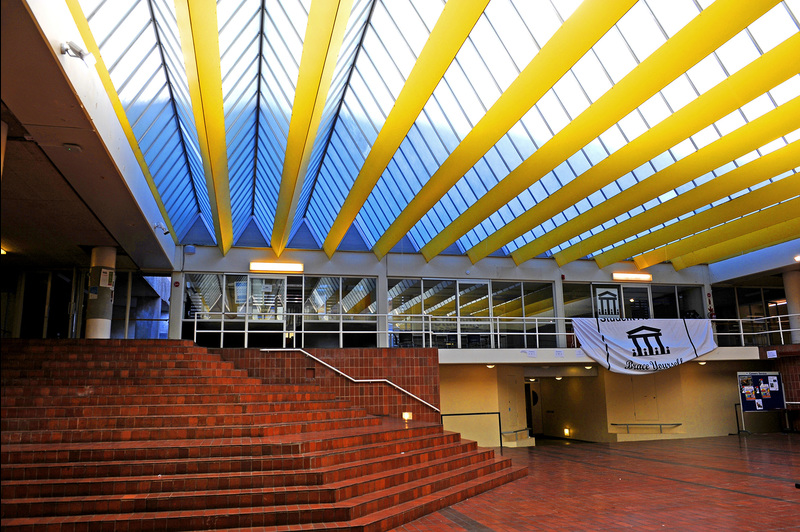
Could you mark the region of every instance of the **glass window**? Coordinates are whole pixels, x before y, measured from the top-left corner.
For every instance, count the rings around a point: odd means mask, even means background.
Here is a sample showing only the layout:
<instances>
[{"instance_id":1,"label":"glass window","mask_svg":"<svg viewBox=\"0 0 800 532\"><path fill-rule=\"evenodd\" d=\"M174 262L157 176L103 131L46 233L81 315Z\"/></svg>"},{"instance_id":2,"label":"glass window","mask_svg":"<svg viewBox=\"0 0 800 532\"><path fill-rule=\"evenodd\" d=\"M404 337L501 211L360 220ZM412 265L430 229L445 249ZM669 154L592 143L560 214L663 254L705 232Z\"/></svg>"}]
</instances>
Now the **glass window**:
<instances>
[{"instance_id":1,"label":"glass window","mask_svg":"<svg viewBox=\"0 0 800 532\"><path fill-rule=\"evenodd\" d=\"M442 316L456 316L456 299L455 294L456 282L453 280L429 280L427 279L423 281L423 296L424 300L423 313L427 315Z\"/></svg>"},{"instance_id":2,"label":"glass window","mask_svg":"<svg viewBox=\"0 0 800 532\"><path fill-rule=\"evenodd\" d=\"M286 299L285 290L286 280L283 278L272 278L250 277L250 292L248 301L250 314L249 319L256 320L271 320L282 319L283 315L286 310Z\"/></svg>"},{"instance_id":3,"label":"glass window","mask_svg":"<svg viewBox=\"0 0 800 532\"><path fill-rule=\"evenodd\" d=\"M196 313L201 313L222 312L222 290L223 276L216 274L187 274L185 284L184 309L184 318L193 319ZM199 316L200 319L207 319L207 316Z\"/></svg>"},{"instance_id":4,"label":"glass window","mask_svg":"<svg viewBox=\"0 0 800 532\"><path fill-rule=\"evenodd\" d=\"M702 287L696 286L677 286L677 292L679 309L681 318L688 319L696 319L705 317L705 304Z\"/></svg>"},{"instance_id":5,"label":"glass window","mask_svg":"<svg viewBox=\"0 0 800 532\"><path fill-rule=\"evenodd\" d=\"M225 275L225 289L224 310L226 319L244 319L246 313L247 303L247 291L248 279L247 275Z\"/></svg>"},{"instance_id":6,"label":"glass window","mask_svg":"<svg viewBox=\"0 0 800 532\"><path fill-rule=\"evenodd\" d=\"M489 293L488 282L473 283L471 282L459 282L459 315L463 317L489 317Z\"/></svg>"},{"instance_id":7,"label":"glass window","mask_svg":"<svg viewBox=\"0 0 800 532\"><path fill-rule=\"evenodd\" d=\"M737 290L738 302L739 318L743 319L760 318L765 316L764 307L760 288L749 288L739 287Z\"/></svg>"},{"instance_id":8,"label":"glass window","mask_svg":"<svg viewBox=\"0 0 800 532\"><path fill-rule=\"evenodd\" d=\"M304 289L303 312L305 320L322 320L337 319L339 316L329 316L332 314L340 314L339 296L340 280L338 277L305 277Z\"/></svg>"},{"instance_id":9,"label":"glass window","mask_svg":"<svg viewBox=\"0 0 800 532\"><path fill-rule=\"evenodd\" d=\"M622 286L623 296L624 318L650 319L649 296L649 291L647 286L640 287Z\"/></svg>"},{"instance_id":10,"label":"glass window","mask_svg":"<svg viewBox=\"0 0 800 532\"><path fill-rule=\"evenodd\" d=\"M676 291L674 286L663 286L653 285L651 289L654 319L675 319L679 317L676 295Z\"/></svg>"},{"instance_id":11,"label":"glass window","mask_svg":"<svg viewBox=\"0 0 800 532\"><path fill-rule=\"evenodd\" d=\"M591 286L588 284L563 283L564 313L564 317L593 317L593 309L591 291Z\"/></svg>"},{"instance_id":12,"label":"glass window","mask_svg":"<svg viewBox=\"0 0 800 532\"><path fill-rule=\"evenodd\" d=\"M422 302L422 298L421 294L422 284L421 280L417 279L394 279L390 278L388 281L388 310L390 314L396 315L421 314Z\"/></svg>"},{"instance_id":13,"label":"glass window","mask_svg":"<svg viewBox=\"0 0 800 532\"><path fill-rule=\"evenodd\" d=\"M524 312L526 319L525 325L527 334L526 341L528 348L539 347L556 347L556 329L555 320L545 319L554 317L553 287L551 283L545 283L523 282Z\"/></svg>"},{"instance_id":14,"label":"glass window","mask_svg":"<svg viewBox=\"0 0 800 532\"><path fill-rule=\"evenodd\" d=\"M734 288L726 287L712 287L712 293L714 305L714 311L717 319L737 319L737 312L735 290Z\"/></svg>"},{"instance_id":15,"label":"glass window","mask_svg":"<svg viewBox=\"0 0 800 532\"><path fill-rule=\"evenodd\" d=\"M491 348L489 310L489 281L479 282L468 282L460 281L458 285L459 293L459 303L460 329L461 336L460 340L462 348Z\"/></svg>"},{"instance_id":16,"label":"glass window","mask_svg":"<svg viewBox=\"0 0 800 532\"><path fill-rule=\"evenodd\" d=\"M456 282L452 280L431 280L425 279L423 283L423 313L430 318L431 343L434 347L445 348L458 348L458 329L456 298Z\"/></svg>"},{"instance_id":17,"label":"glass window","mask_svg":"<svg viewBox=\"0 0 800 532\"><path fill-rule=\"evenodd\" d=\"M347 314L375 314L377 310L376 303L376 279L372 278L342 278L342 313Z\"/></svg>"},{"instance_id":18,"label":"glass window","mask_svg":"<svg viewBox=\"0 0 800 532\"><path fill-rule=\"evenodd\" d=\"M788 314L788 308L784 289L780 288L764 288L763 293L767 306L767 311L769 316L779 316Z\"/></svg>"},{"instance_id":19,"label":"glass window","mask_svg":"<svg viewBox=\"0 0 800 532\"><path fill-rule=\"evenodd\" d=\"M524 326L522 322L523 312L522 283L516 282L493 281L491 285L492 291L492 313L496 320L498 333L497 347L504 348L520 348L525 346L524 337Z\"/></svg>"}]
</instances>

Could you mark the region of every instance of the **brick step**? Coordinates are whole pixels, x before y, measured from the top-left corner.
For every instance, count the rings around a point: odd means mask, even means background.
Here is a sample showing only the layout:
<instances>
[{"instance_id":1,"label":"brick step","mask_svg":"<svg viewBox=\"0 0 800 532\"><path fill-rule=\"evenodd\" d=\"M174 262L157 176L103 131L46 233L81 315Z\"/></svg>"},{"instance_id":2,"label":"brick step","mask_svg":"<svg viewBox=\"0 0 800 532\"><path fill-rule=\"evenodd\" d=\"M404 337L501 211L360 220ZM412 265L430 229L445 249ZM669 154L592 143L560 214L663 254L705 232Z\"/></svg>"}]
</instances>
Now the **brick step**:
<instances>
[{"instance_id":1,"label":"brick step","mask_svg":"<svg viewBox=\"0 0 800 532\"><path fill-rule=\"evenodd\" d=\"M117 347L112 346L100 347L73 346L56 344L51 344L47 346L17 350L3 347L2 352L3 363L12 360L26 360L30 361L41 360L196 360L219 361L222 357L217 353L211 353L205 348L196 346L192 347L157 347L139 346Z\"/></svg>"},{"instance_id":2,"label":"brick step","mask_svg":"<svg viewBox=\"0 0 800 532\"><path fill-rule=\"evenodd\" d=\"M132 385L126 384L91 386L84 385L68 386L33 386L3 385L3 397L30 396L104 396L108 395L125 396L150 395L207 395L236 393L240 394L251 393L315 393L311 390L321 393L319 387L306 385L302 386L251 384L236 383L232 384L214 384L206 383L143 385Z\"/></svg>"},{"instance_id":3,"label":"brick step","mask_svg":"<svg viewBox=\"0 0 800 532\"><path fill-rule=\"evenodd\" d=\"M274 402L268 401L239 401L236 395L229 395L227 402L215 403L190 403L178 402L163 404L129 405L124 403L120 405L52 406L43 406L5 407L0 408L0 416L3 420L30 418L40 420L66 418L165 416L205 415L207 416L264 413L297 412L313 410L342 410L350 407L350 403L346 400ZM191 396L186 400L192 400Z\"/></svg>"},{"instance_id":4,"label":"brick step","mask_svg":"<svg viewBox=\"0 0 800 532\"><path fill-rule=\"evenodd\" d=\"M302 423L327 419L332 420L363 417L367 415L364 410L352 408L341 409L298 411L200 414L196 413L133 416L87 417L16 418L3 418L0 422L0 430L5 431L67 431L164 428L207 427L216 427L246 425L266 425L290 423Z\"/></svg>"},{"instance_id":5,"label":"brick step","mask_svg":"<svg viewBox=\"0 0 800 532\"><path fill-rule=\"evenodd\" d=\"M368 453L380 455L376 448L407 445L421 445L425 438L451 438L459 436L453 433L443 432L440 425L418 424L404 429L388 428L381 425L257 438L222 438L211 440L200 439L192 441L181 439L149 441L141 440L105 442L100 445L91 442L27 444L17 444L11 443L0 446L0 460L4 469L11 464L38 464L164 460L196 460L238 457L254 457L274 460L285 468L317 467L332 463L328 455L342 454L345 461L347 454L364 447L369 448ZM308 446L316 448L306 456L300 455L301 449ZM293 465L297 459L307 460L300 466Z\"/></svg>"},{"instance_id":6,"label":"brick step","mask_svg":"<svg viewBox=\"0 0 800 532\"><path fill-rule=\"evenodd\" d=\"M85 506L71 511L80 513L108 511L107 501L114 498L132 500L143 497L162 497L169 506L147 506L148 510L185 509L197 508L197 503L191 499L192 492L200 491L218 498L216 503L207 502L205 507L219 507L225 498L240 490L253 490L261 494L260 505L304 504L339 501L428 476L434 473L442 473L492 460L495 453L490 450L453 446L447 449L424 451L395 456L384 462L374 460L372 464L354 464L330 470L260 471L175 475L159 474L140 476L28 481L2 481L3 504L18 507L3 515L16 517L26 515L67 515L72 512L64 509L46 508L47 504L74 503L75 498L95 504L95 508ZM41 508L28 509L37 499L41 499ZM183 499L169 501L180 495Z\"/></svg>"},{"instance_id":7,"label":"brick step","mask_svg":"<svg viewBox=\"0 0 800 532\"><path fill-rule=\"evenodd\" d=\"M381 532L393 529L429 514L523 477L527 475L527 468L513 466L493 473L475 478L385 509L377 511L353 520L292 528L297 531L324 530L328 532ZM259 532L275 532L286 531L286 527L276 526L259 527ZM231 529L216 528L217 532L243 532L243 528Z\"/></svg>"},{"instance_id":8,"label":"brick step","mask_svg":"<svg viewBox=\"0 0 800 532\"><path fill-rule=\"evenodd\" d=\"M475 442L461 441L458 434L441 432L384 443L329 452L298 455L261 456L254 454L234 454L239 447L234 447L232 452L225 453L220 448L216 454L197 457L201 448L190 449L184 448L180 457L173 453L162 459L153 456L158 449L149 449L150 454L146 454L144 449L123 449L116 453L110 449L102 456L95 456L106 460L86 461L77 461L86 451L43 451L26 453L23 455L31 460L40 460L44 452L51 459L58 458L63 460L58 462L30 461L26 463L3 463L2 480L27 481L50 480L115 476L120 477L158 475L208 474L244 471L275 471L321 469L363 462L367 460L384 460L395 454L413 454L431 448L437 448L436 453L441 455L447 452L448 448L470 450L477 448ZM22 457L24 451L18 451L16 456ZM208 445L204 445L202 450L207 450ZM150 456L147 460L141 456ZM118 459L112 460L115 455Z\"/></svg>"},{"instance_id":9,"label":"brick step","mask_svg":"<svg viewBox=\"0 0 800 532\"><path fill-rule=\"evenodd\" d=\"M328 419L281 423L265 425L183 426L142 428L90 429L60 430L27 430L21 431L3 430L0 434L0 441L3 445L13 443L27 444L70 442L107 442L111 441L195 439L234 438L256 438L322 431L337 429L375 426L381 423L380 418L361 416L332 420Z\"/></svg>"},{"instance_id":10,"label":"brick step","mask_svg":"<svg viewBox=\"0 0 800 532\"><path fill-rule=\"evenodd\" d=\"M2 408L6 409L83 408L91 407L108 408L126 406L133 408L152 407L176 405L206 405L236 403L248 404L269 403L275 406L303 409L305 405L312 405L308 408L317 408L313 405L337 404L350 404L347 400L337 398L333 393L315 392L311 393L233 393L200 395L196 394L186 395L167 394L151 395L85 395L77 396L47 395L43 396L29 395L21 395L9 397L2 396Z\"/></svg>"},{"instance_id":11,"label":"brick step","mask_svg":"<svg viewBox=\"0 0 800 532\"><path fill-rule=\"evenodd\" d=\"M13 370L26 370L81 369L85 370L106 369L132 369L136 368L147 369L195 368L200 369L235 369L235 364L218 357L212 360L199 360L191 359L177 360L171 359L145 360L129 360L111 359L97 360L93 359L81 360L64 359L56 360L42 358L32 361L27 359L9 360L2 360L2 371Z\"/></svg>"},{"instance_id":12,"label":"brick step","mask_svg":"<svg viewBox=\"0 0 800 532\"><path fill-rule=\"evenodd\" d=\"M189 386L193 384L199 385L222 384L262 384L259 378L240 376L209 376L152 376L130 377L71 377L59 378L55 377L49 378L3 378L1 383L5 386L15 386L23 384L30 387L41 387L45 388L62 387L97 386L154 386L177 385Z\"/></svg>"},{"instance_id":13,"label":"brick step","mask_svg":"<svg viewBox=\"0 0 800 532\"><path fill-rule=\"evenodd\" d=\"M328 503L263 506L259 497L261 490L251 493L247 490L223 497L225 507L208 508L205 503L212 494L206 493L206 499L196 496L198 506L188 510L172 509L165 511L151 511L147 504L158 499L145 496L132 504L123 509L126 499L118 498L108 503L114 506L107 515L94 512L90 514L47 516L50 522L75 523L75 527L102 528L104 522L113 521L116 527L129 530L150 530L154 529L187 530L227 527L256 527L310 523L322 524L329 521L348 521L413 500L453 488L458 492L462 483L477 480L476 487L503 476L503 470L510 468L507 460L492 460L453 471L431 475L392 488L379 490L342 501L335 505ZM26 521L32 525L37 518L4 516L4 526L12 527L20 526ZM72 504L83 508L82 498L75 498Z\"/></svg>"},{"instance_id":14,"label":"brick step","mask_svg":"<svg viewBox=\"0 0 800 532\"><path fill-rule=\"evenodd\" d=\"M113 367L98 367L94 368L74 367L38 368L34 369L26 368L3 368L3 379L63 379L67 378L80 379L136 378L165 376L169 377L226 376L248 377L246 370L214 364L205 363L205 367L137 367L133 366Z\"/></svg>"}]
</instances>

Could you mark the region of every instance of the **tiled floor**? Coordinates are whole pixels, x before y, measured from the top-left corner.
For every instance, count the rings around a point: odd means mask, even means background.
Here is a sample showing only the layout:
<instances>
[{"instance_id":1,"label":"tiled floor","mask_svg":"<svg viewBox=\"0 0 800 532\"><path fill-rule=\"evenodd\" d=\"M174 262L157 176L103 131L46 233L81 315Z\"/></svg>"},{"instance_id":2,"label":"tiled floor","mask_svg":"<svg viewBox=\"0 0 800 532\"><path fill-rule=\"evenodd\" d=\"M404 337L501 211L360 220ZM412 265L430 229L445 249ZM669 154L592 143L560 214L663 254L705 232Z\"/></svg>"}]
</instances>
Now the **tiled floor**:
<instances>
[{"instance_id":1,"label":"tiled floor","mask_svg":"<svg viewBox=\"0 0 800 532\"><path fill-rule=\"evenodd\" d=\"M733 531L800 530L800 490L794 486L800 479L800 434L756 434L740 436L649 442L634 442L607 444L575 443L565 446L545 445L524 449L505 449L505 457L511 457L516 465L527 465L529 476L399 527L394 532L438 532L442 531L495 532L548 530L567 531L621 530L630 531Z\"/></svg>"}]
</instances>

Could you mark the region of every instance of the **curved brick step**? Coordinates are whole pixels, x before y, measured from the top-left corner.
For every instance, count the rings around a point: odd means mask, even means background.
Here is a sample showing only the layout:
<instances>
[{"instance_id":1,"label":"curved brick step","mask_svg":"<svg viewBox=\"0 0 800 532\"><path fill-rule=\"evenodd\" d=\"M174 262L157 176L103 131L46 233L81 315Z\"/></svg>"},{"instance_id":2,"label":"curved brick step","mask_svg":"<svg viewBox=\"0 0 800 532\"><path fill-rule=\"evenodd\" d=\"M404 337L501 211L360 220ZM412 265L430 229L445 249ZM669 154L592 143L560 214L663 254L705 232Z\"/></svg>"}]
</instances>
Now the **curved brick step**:
<instances>
[{"instance_id":1,"label":"curved brick step","mask_svg":"<svg viewBox=\"0 0 800 532\"><path fill-rule=\"evenodd\" d=\"M78 431L140 429L187 428L231 427L251 425L256 426L316 422L321 421L360 418L368 415L362 410L345 408L335 409L275 412L201 413L146 415L133 416L129 415L85 417L17 418L3 418L0 422L0 430L12 432L49 431L57 432Z\"/></svg>"},{"instance_id":2,"label":"curved brick step","mask_svg":"<svg viewBox=\"0 0 800 532\"><path fill-rule=\"evenodd\" d=\"M270 401L263 395L257 400L241 400L238 395L230 394L226 396L217 396L219 402L196 403L190 402L182 402L166 403L153 401L153 404L130 404L121 398L119 404L83 405L60 405L54 402L54 406L3 406L0 410L3 419L18 418L30 418L41 419L48 418L142 416L225 415L256 413L293 412L308 410L332 410L349 408L351 404L347 400L333 399L321 401ZM192 400L196 398L190 396L185 399ZM161 396L150 396L156 399Z\"/></svg>"},{"instance_id":3,"label":"curved brick step","mask_svg":"<svg viewBox=\"0 0 800 532\"><path fill-rule=\"evenodd\" d=\"M190 509L151 510L147 505L158 506L157 499L148 497L108 500L109 513L84 513L84 502L79 496L56 506L61 509L80 511L77 515L59 515L39 517L4 517L4 526L20 526L25 519L30 523L38 519L42 524L47 520L57 520L62 523L86 523L91 529L111 520L116 526L133 530L152 530L155 522L162 524L154 528L173 530L190 530L207 527L212 522L212 528L227 527L255 527L357 520L373 513L433 495L441 497L456 496L464 491L464 485L468 484L467 491L475 494L487 489L500 479L513 472L504 459L458 469L455 476L450 472L431 475L421 479L404 483L400 486L377 491L335 503L322 503L267 506L259 505L261 493L250 493L246 490L222 496L226 506L218 508L208 508L203 502L202 496L214 498L211 493L203 493L194 499L199 505ZM214 518L211 522L204 520L209 517Z\"/></svg>"},{"instance_id":4,"label":"curved brick step","mask_svg":"<svg viewBox=\"0 0 800 532\"><path fill-rule=\"evenodd\" d=\"M140 493L177 492L195 489L198 485L207 490L242 489L285 486L318 486L343 488L373 475L385 484L392 475L396 483L419 469L425 474L438 464L461 464L488 459L493 456L491 451L478 449L471 441L427 448L387 457L377 457L370 460L360 460L324 468L272 469L267 461L224 460L226 467L219 469L186 461L178 465L167 462L151 462L147 464L97 464L90 466L74 465L60 478L49 478L44 475L26 480L3 479L2 496L5 502L15 499L27 499L37 497L61 497ZM204 465L214 466L220 463L219 459L205 459ZM313 498L303 502L313 502Z\"/></svg>"},{"instance_id":5,"label":"curved brick step","mask_svg":"<svg viewBox=\"0 0 800 532\"><path fill-rule=\"evenodd\" d=\"M213 377L220 377L249 378L246 371L234 368L209 367L203 368L148 368L127 367L123 368L98 368L94 369L76 368L52 368L31 370L27 369L3 369L3 375L2 380L9 383L18 382L22 379L33 385L37 383L47 383L51 380L55 382L66 380L82 382L103 381L114 382L132 380L153 380L157 382L167 378L180 378L193 379Z\"/></svg>"},{"instance_id":6,"label":"curved brick step","mask_svg":"<svg viewBox=\"0 0 800 532\"><path fill-rule=\"evenodd\" d=\"M259 506L278 506L292 504L308 504L341 502L354 497L363 497L413 481L421 481L436 474L446 478L448 472L458 471L459 475L468 474L475 467L487 467L493 455L492 450L472 451L416 463L410 457L407 464L396 463L370 474L356 475L333 481L329 479L330 475L315 471L263 472L230 474L133 477L125 479L113 478L55 483L3 483L3 517L76 515L86 513L121 513L139 511L157 511L223 508L230 504L231 499L244 493L253 504ZM123 501L120 506L112 502L121 497ZM499 467L496 461L492 467Z\"/></svg>"},{"instance_id":7,"label":"curved brick step","mask_svg":"<svg viewBox=\"0 0 800 532\"><path fill-rule=\"evenodd\" d=\"M224 376L208 375L206 376L177 376L173 377L165 376L131 377L63 378L35 378L29 379L21 378L3 379L3 385L14 387L22 384L31 388L48 388L92 386L100 387L109 386L137 386L196 385L262 385L261 380L256 378L239 376Z\"/></svg>"},{"instance_id":8,"label":"curved brick step","mask_svg":"<svg viewBox=\"0 0 800 532\"><path fill-rule=\"evenodd\" d=\"M198 426L184 426L122 429L82 429L58 431L45 430L31 431L15 431L5 430L0 433L0 442L4 445L8 443L30 444L63 442L67 443L148 440L189 439L238 438L255 438L303 433L312 433L340 428L366 427L380 425L381 419L364 416L355 418L313 420L300 423L284 423L254 426L250 425Z\"/></svg>"},{"instance_id":9,"label":"curved brick step","mask_svg":"<svg viewBox=\"0 0 800 532\"><path fill-rule=\"evenodd\" d=\"M388 456L405 453L410 454L432 448L444 449L455 446L470 450L475 448L474 442L462 441L456 433L441 432L437 433L417 435L389 442L299 455L261 455L261 445L242 446L242 441L231 440L229 446L221 442L202 441L194 442L195 447L173 447L185 442L165 442L172 452L168 459L153 459L153 455L159 449L125 447L117 449L89 450L71 445L48 445L47 449L25 450L31 446L8 446L16 461L27 459L25 463L7 463L5 459L2 471L2 480L50 480L115 476L121 477L130 476L221 473L219 472L319 469L368 460L385 461ZM33 462L37 458L53 460L60 457L59 462ZM89 458L100 459L89 462Z\"/></svg>"},{"instance_id":10,"label":"curved brick step","mask_svg":"<svg viewBox=\"0 0 800 532\"><path fill-rule=\"evenodd\" d=\"M162 368L166 369L177 368L212 369L216 368L223 369L235 369L234 363L217 357L213 359L197 360L192 358L176 360L169 358L150 360L130 360L114 358L102 359L88 358L84 360L39 358L32 361L24 358L16 359L2 360L2 371L13 370L31 370L78 369L90 370L99 369L149 369Z\"/></svg>"}]
</instances>

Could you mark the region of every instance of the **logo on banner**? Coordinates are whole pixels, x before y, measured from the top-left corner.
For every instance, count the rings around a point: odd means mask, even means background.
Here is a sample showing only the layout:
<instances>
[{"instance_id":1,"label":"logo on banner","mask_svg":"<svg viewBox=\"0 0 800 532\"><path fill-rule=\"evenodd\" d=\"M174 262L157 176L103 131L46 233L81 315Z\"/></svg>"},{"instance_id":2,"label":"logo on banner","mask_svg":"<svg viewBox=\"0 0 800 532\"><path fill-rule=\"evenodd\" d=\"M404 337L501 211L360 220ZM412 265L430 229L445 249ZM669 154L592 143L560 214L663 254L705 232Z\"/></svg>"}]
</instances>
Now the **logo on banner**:
<instances>
[{"instance_id":1,"label":"logo on banner","mask_svg":"<svg viewBox=\"0 0 800 532\"><path fill-rule=\"evenodd\" d=\"M620 316L618 291L614 289L606 289L596 294L598 312L597 313L599 318L619 318Z\"/></svg>"},{"instance_id":2,"label":"logo on banner","mask_svg":"<svg viewBox=\"0 0 800 532\"><path fill-rule=\"evenodd\" d=\"M661 339L662 333L660 328L645 326L641 326L626 332L628 338L632 340L634 346L632 350L633 356L649 356L670 354L670 348L664 346ZM655 347L651 342L656 343Z\"/></svg>"}]
</instances>

